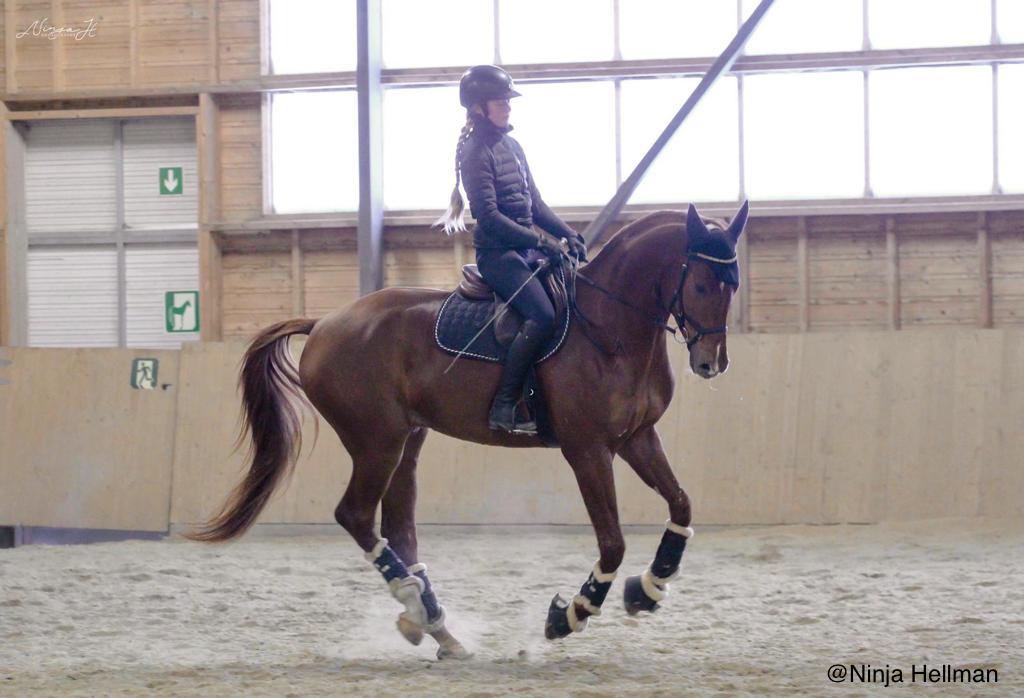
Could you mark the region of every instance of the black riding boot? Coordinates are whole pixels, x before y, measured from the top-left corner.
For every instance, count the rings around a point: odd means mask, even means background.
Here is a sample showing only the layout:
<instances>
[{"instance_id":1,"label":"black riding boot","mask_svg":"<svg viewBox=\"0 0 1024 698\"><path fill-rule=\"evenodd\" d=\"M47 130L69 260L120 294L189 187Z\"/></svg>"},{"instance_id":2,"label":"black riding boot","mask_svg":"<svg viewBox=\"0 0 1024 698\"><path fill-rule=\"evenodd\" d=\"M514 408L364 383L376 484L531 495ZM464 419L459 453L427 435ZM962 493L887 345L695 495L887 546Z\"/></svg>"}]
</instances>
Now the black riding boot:
<instances>
[{"instance_id":1,"label":"black riding boot","mask_svg":"<svg viewBox=\"0 0 1024 698\"><path fill-rule=\"evenodd\" d=\"M490 429L523 434L537 434L537 425L533 420L523 423L516 423L516 407L522 396L524 382L528 371L547 337L539 331L538 323L526 319L508 350L499 386L490 411L489 422Z\"/></svg>"}]
</instances>

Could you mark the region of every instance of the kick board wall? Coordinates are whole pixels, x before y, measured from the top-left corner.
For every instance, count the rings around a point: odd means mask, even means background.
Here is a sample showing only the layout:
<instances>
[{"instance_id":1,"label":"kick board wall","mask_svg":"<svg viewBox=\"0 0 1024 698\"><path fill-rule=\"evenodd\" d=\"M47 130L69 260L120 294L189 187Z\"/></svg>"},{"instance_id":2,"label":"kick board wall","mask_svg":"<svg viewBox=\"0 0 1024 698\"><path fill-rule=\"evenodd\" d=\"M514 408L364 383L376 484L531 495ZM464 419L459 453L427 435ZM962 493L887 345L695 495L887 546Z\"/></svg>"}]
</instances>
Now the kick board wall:
<instances>
[{"instance_id":1,"label":"kick board wall","mask_svg":"<svg viewBox=\"0 0 1024 698\"><path fill-rule=\"evenodd\" d=\"M0 358L11 362L0 369L0 474L0 525L14 525L158 531L167 529L176 413L178 397L178 350L1 348ZM157 359L157 387L149 391L131 388L132 359L143 357Z\"/></svg>"},{"instance_id":2,"label":"kick board wall","mask_svg":"<svg viewBox=\"0 0 1024 698\"><path fill-rule=\"evenodd\" d=\"M1024 516L1024 478L1019 454L1024 451L1024 331L954 329L947 333L922 331L744 335L730 338L731 367L726 375L709 383L685 373L685 352L670 350L677 377L676 397L658 428L673 468L692 497L696 520L701 523L838 523L967 516ZM425 523L586 523L587 519L572 472L556 449L521 450L480 447L431 433L420 459L418 519ZM242 454L229 455L239 403L234 388L242 343L206 343L186 347L182 353L182 388L176 439L172 523L194 522L217 508L244 468ZM348 476L350 463L331 428L322 422L317 447L310 453L314 430L307 421L305 450L290 488L274 500L260 521L284 523L329 523ZM622 522L657 524L666 518L666 506L623 463L615 461ZM295 339L292 352L298 357L302 343Z\"/></svg>"}]
</instances>

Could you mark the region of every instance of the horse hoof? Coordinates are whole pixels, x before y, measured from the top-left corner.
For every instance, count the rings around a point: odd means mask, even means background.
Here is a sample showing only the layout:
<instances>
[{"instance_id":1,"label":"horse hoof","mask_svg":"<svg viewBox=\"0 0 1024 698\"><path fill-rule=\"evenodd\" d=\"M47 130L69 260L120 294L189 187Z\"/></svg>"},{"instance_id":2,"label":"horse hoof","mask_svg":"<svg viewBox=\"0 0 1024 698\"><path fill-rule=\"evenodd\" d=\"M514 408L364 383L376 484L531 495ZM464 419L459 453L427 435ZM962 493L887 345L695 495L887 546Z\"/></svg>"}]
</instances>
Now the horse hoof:
<instances>
[{"instance_id":1,"label":"horse hoof","mask_svg":"<svg viewBox=\"0 0 1024 698\"><path fill-rule=\"evenodd\" d=\"M398 616L397 627L399 631L405 639L415 646L418 646L422 641L424 636L424 632L423 628L402 616Z\"/></svg>"},{"instance_id":2,"label":"horse hoof","mask_svg":"<svg viewBox=\"0 0 1024 698\"><path fill-rule=\"evenodd\" d=\"M624 595L624 603L627 613L631 616L636 616L640 611L655 612L659 607L657 601L653 600L644 592L640 575L628 577L625 582Z\"/></svg>"},{"instance_id":3,"label":"horse hoof","mask_svg":"<svg viewBox=\"0 0 1024 698\"><path fill-rule=\"evenodd\" d=\"M439 660L452 659L457 659L462 660L472 658L472 653L465 649L464 645L454 640L449 643L442 644L437 651L437 657Z\"/></svg>"},{"instance_id":4,"label":"horse hoof","mask_svg":"<svg viewBox=\"0 0 1024 698\"><path fill-rule=\"evenodd\" d=\"M568 607L570 602L566 601L557 593L550 604L545 625L545 637L549 640L561 639L569 635L573 632L568 618Z\"/></svg>"}]
</instances>

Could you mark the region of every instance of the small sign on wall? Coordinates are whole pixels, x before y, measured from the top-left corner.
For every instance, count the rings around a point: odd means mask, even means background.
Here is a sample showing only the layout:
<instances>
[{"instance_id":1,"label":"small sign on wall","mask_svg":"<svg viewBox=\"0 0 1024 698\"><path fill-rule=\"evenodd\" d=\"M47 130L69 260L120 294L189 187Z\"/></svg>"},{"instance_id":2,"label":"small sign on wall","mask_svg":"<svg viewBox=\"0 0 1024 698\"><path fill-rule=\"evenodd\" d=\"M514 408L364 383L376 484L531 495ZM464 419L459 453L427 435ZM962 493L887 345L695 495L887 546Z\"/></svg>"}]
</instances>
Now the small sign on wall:
<instances>
[{"instance_id":1,"label":"small sign on wall","mask_svg":"<svg viewBox=\"0 0 1024 698\"><path fill-rule=\"evenodd\" d=\"M182 167L161 167L159 170L159 192L161 196L170 195L181 195L183 192L183 180Z\"/></svg>"},{"instance_id":2,"label":"small sign on wall","mask_svg":"<svg viewBox=\"0 0 1024 698\"><path fill-rule=\"evenodd\" d=\"M137 358L133 359L131 373L131 387L137 389L152 390L157 386L158 360L154 358Z\"/></svg>"},{"instance_id":3,"label":"small sign on wall","mask_svg":"<svg viewBox=\"0 0 1024 698\"><path fill-rule=\"evenodd\" d=\"M167 333L199 332L199 291L170 291L165 293L165 328Z\"/></svg>"}]
</instances>

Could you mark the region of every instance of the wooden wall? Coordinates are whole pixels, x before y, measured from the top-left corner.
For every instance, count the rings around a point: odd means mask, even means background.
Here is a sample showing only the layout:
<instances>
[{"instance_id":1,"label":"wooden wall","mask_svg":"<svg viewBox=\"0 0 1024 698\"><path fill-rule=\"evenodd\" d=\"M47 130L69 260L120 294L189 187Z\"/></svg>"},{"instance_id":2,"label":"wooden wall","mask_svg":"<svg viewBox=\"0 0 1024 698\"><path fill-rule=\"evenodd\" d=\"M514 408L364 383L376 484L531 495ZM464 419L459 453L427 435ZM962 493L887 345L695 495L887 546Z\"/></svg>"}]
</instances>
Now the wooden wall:
<instances>
[{"instance_id":1,"label":"wooden wall","mask_svg":"<svg viewBox=\"0 0 1024 698\"><path fill-rule=\"evenodd\" d=\"M226 235L222 243L224 339L243 339L251 336L260 328L272 322L298 316L320 317L358 298L359 273L355 231L350 228L283 231ZM427 227L391 227L386 234L383 263L385 286L409 286L452 288L458 280L458 260L467 254L465 238L450 239Z\"/></svg>"},{"instance_id":2,"label":"wooden wall","mask_svg":"<svg viewBox=\"0 0 1024 698\"><path fill-rule=\"evenodd\" d=\"M696 523L832 523L977 516L1024 517L1024 330L953 330L949 331L863 331L792 334L752 334L729 337L731 368L711 384L686 372L684 349L670 348L678 385L674 401L658 427L674 470L693 500ZM215 511L245 469L244 450L232 454L240 405L235 385L244 342L186 344L182 351L18 349L0 352L11 364L0 369L0 439L0 524L154 530L197 521ZM588 522L575 482L558 449L504 449L476 446L431 433L421 456L418 519L424 523L483 523L576 524ZM260 520L265 523L329 523L349 476L350 461L332 430L321 421L320 437L314 447L312 419L306 418L305 447L290 486L279 493ZM666 516L665 504L622 463L616 462L619 507L623 523L660 524ZM136 355L160 358L159 390L143 391L129 388L130 362ZM301 354L302 341L294 341L293 354Z\"/></svg>"},{"instance_id":3,"label":"wooden wall","mask_svg":"<svg viewBox=\"0 0 1024 698\"><path fill-rule=\"evenodd\" d=\"M4 3L2 67L3 91L9 96L32 97L117 95L155 91L203 91L196 88L259 80L260 67L259 0L10 0ZM90 18L94 23L94 33L79 38L64 36L53 39L30 31L34 23L45 19L50 27L88 28Z\"/></svg>"},{"instance_id":4,"label":"wooden wall","mask_svg":"<svg viewBox=\"0 0 1024 698\"><path fill-rule=\"evenodd\" d=\"M746 335L730 337L731 368L711 384L686 372L684 350L670 350L677 378L676 398L658 428L675 471L692 497L697 523L829 523L982 516L1024 517L1024 420L1024 330L952 330L946 333L924 331ZM483 448L431 433L420 461L418 517L422 523L587 523L572 473L558 451ZM217 507L245 466L241 454L229 455L238 407L234 383L242 343L189 345L182 354L182 389L176 440L172 524L199 520ZM306 446L290 488L275 499L261 521L329 523L349 475L350 461L330 428L323 423L314 449L312 423L307 419ZM615 461L622 522L658 524L666 518L665 504L622 463ZM291 345L297 358L302 342Z\"/></svg>"},{"instance_id":5,"label":"wooden wall","mask_svg":"<svg viewBox=\"0 0 1024 698\"><path fill-rule=\"evenodd\" d=\"M11 362L0 370L0 414L0 522L20 525L158 531L167 529L178 391L178 352L124 349L2 349L0 358ZM158 389L142 390L130 388L132 359L144 357L158 359Z\"/></svg>"},{"instance_id":6,"label":"wooden wall","mask_svg":"<svg viewBox=\"0 0 1024 698\"><path fill-rule=\"evenodd\" d=\"M217 95L216 100L219 122L219 138L220 210L215 213L215 221L236 224L261 217L263 213L263 155L261 129L261 97L257 94L239 95Z\"/></svg>"},{"instance_id":7,"label":"wooden wall","mask_svg":"<svg viewBox=\"0 0 1024 698\"><path fill-rule=\"evenodd\" d=\"M749 307L735 310L744 322L733 322L733 330L766 333L965 327L1024 327L1024 211L983 214L921 214L752 218L748 226L743 292L735 302ZM299 315L320 316L355 299L359 282L353 228L230 234L224 239L224 303L235 310L225 316L225 338L240 338L271 322ZM453 288L462 261L473 261L473 250L466 238L452 241L427 225L386 228L385 284Z\"/></svg>"}]
</instances>

